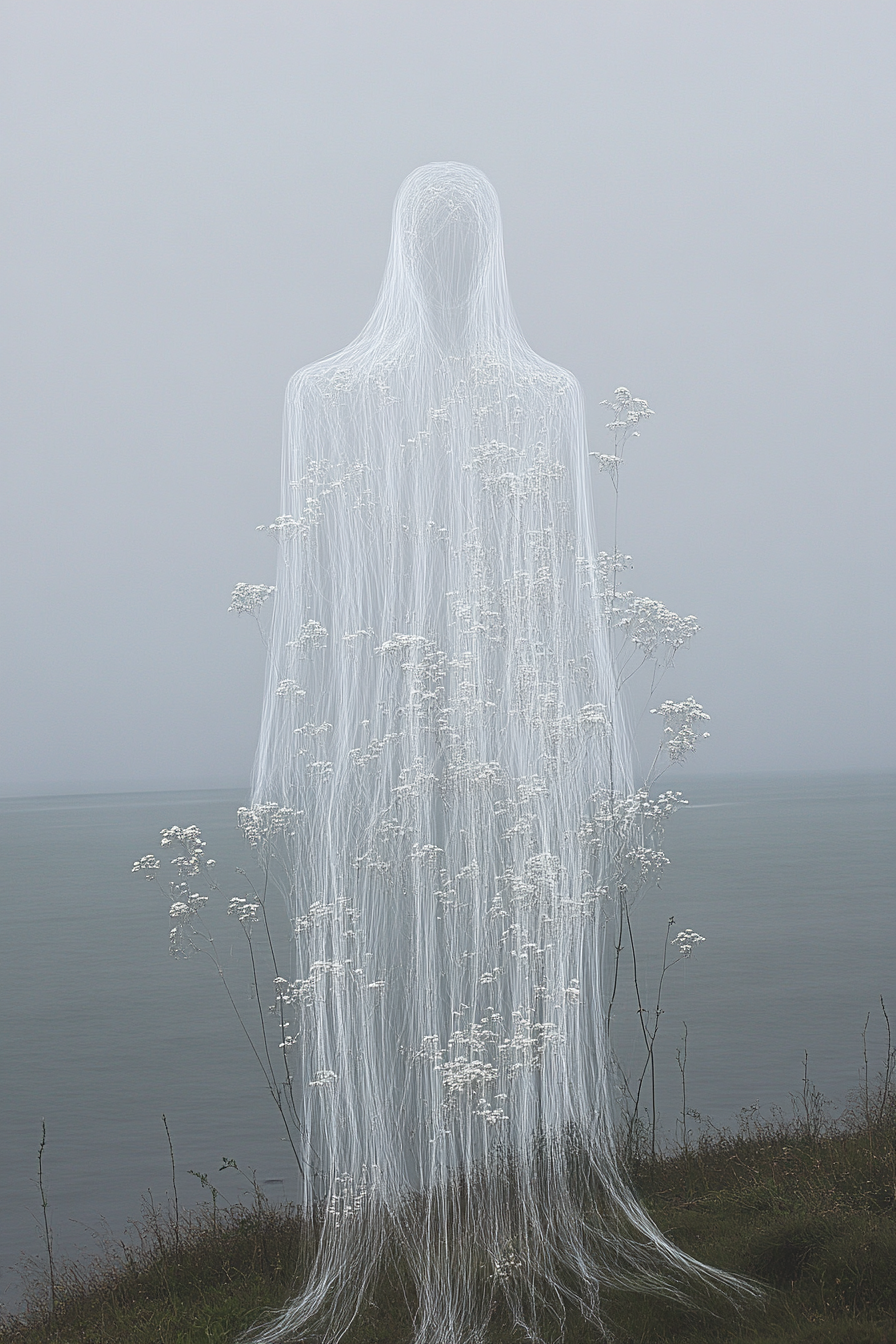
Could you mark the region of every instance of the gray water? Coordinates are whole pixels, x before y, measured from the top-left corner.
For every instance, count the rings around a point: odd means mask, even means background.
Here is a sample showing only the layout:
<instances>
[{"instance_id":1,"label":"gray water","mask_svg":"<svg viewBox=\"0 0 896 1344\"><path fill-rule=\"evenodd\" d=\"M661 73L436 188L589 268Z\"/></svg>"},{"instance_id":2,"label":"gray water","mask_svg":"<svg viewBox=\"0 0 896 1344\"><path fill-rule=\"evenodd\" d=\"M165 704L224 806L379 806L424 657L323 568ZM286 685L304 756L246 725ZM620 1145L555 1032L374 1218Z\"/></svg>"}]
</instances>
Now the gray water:
<instances>
[{"instance_id":1,"label":"gray water","mask_svg":"<svg viewBox=\"0 0 896 1344\"><path fill-rule=\"evenodd\" d=\"M223 916L228 897L248 890L234 868L252 864L235 826L238 791L0 800L0 1025L0 1289L6 1302L15 1302L19 1257L41 1254L36 1158L43 1118L46 1122L45 1179L56 1254L88 1254L103 1230L120 1237L148 1194L161 1204L171 1193L170 1159L161 1116L166 1114L174 1146L181 1204L205 1197L192 1170L207 1174L227 1200L245 1194L246 1180L218 1170L231 1157L271 1195L289 1199L296 1183L279 1120L215 972L200 960L176 962L167 955L167 902L129 869L135 857L158 850L158 831L173 824L200 826L217 861L222 893L209 918L238 1003L253 1006L239 945L240 928ZM707 940L666 975L657 1048L659 1111L669 1135L681 1110L681 1080L675 1057L687 1021L687 1105L717 1124L732 1123L741 1107L789 1107L801 1090L805 1051L811 1080L837 1110L862 1078L862 1028L869 1012L868 1044L872 1075L884 1057L882 994L896 1026L895 775L738 776L689 779L683 773L667 786L683 788L691 803L670 823L664 849L674 861L661 886L641 898L635 917L641 984L652 1008L668 917ZM616 1049L630 1073L639 1067L637 1020L628 959L615 1015Z\"/></svg>"}]
</instances>

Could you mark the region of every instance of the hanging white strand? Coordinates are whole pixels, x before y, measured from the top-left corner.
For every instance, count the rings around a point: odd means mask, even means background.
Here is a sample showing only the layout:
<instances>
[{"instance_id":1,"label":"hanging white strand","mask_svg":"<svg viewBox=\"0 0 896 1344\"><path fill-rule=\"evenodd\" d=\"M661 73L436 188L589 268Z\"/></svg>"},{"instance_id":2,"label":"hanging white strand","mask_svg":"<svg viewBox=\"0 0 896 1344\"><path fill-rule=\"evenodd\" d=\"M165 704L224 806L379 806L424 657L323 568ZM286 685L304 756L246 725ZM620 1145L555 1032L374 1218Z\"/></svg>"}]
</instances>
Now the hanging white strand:
<instances>
[{"instance_id":1,"label":"hanging white strand","mask_svg":"<svg viewBox=\"0 0 896 1344\"><path fill-rule=\"evenodd\" d=\"M413 172L398 192L388 267L373 317L349 348L296 374L287 392L282 513L271 529L281 544L263 721L253 784L254 815L289 817L278 842L286 861L296 960L279 997L290 1007L290 1054L305 1173L300 1198L323 1227L315 1270L285 1313L252 1338L271 1344L310 1330L335 1341L363 1303L386 1242L397 1243L417 1282L417 1344L460 1344L480 1338L496 1295L505 1297L515 1318L537 1337L537 1317L571 1302L596 1319L601 1284L679 1293L687 1279L734 1283L688 1259L660 1236L620 1177L613 1145L613 1102L601 996L601 938L608 847L582 841L596 795L609 804L632 793L628 729L615 694L590 504L593 487L579 386L569 373L535 356L521 335L507 295L497 194L480 172L459 163L440 163Z\"/></svg>"}]
</instances>

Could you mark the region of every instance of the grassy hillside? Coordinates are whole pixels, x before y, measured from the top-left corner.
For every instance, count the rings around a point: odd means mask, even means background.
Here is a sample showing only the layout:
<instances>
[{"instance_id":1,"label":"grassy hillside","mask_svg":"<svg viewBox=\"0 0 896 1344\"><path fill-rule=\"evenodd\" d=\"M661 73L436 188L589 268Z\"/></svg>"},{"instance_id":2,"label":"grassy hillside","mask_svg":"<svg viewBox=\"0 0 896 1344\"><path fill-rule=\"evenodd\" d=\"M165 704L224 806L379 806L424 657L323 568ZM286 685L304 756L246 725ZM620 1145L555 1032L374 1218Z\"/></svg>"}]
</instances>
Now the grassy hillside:
<instances>
[{"instance_id":1,"label":"grassy hillside","mask_svg":"<svg viewBox=\"0 0 896 1344\"><path fill-rule=\"evenodd\" d=\"M896 1344L896 1104L886 1094L828 1127L808 1109L802 1122L744 1120L739 1130L708 1133L687 1150L652 1158L634 1153L630 1163L632 1179L656 1222L678 1245L707 1262L756 1278L768 1287L764 1302L741 1313L718 1301L689 1309L633 1294L606 1294L604 1311L617 1344L689 1344L744 1340L812 1344ZM171 1213L146 1212L136 1245L114 1247L90 1268L67 1265L55 1269L55 1311L48 1310L49 1280L36 1270L28 1283L28 1309L0 1325L0 1344L191 1344L227 1341L288 1297L297 1272L313 1250L313 1235L306 1224L259 1199L253 1208L204 1209L174 1223ZM399 1266L381 1277L372 1301L347 1338L347 1344L398 1344L411 1338L411 1312ZM599 1339L595 1327L570 1317L565 1335L570 1344ZM493 1344L518 1338L497 1312L493 1324Z\"/></svg>"}]
</instances>

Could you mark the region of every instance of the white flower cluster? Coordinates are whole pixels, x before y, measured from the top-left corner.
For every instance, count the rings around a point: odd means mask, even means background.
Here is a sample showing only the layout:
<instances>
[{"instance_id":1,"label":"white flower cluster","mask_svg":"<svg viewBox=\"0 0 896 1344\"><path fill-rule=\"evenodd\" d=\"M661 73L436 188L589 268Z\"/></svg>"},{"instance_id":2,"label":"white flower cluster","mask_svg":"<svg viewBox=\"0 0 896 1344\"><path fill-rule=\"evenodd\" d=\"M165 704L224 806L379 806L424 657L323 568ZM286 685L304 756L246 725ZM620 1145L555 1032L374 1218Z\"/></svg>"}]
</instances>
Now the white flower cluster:
<instances>
[{"instance_id":1,"label":"white flower cluster","mask_svg":"<svg viewBox=\"0 0 896 1344\"><path fill-rule=\"evenodd\" d=\"M447 762L443 779L444 788L457 789L466 792L479 789L493 791L505 782L505 774L499 762L471 760L459 756Z\"/></svg>"},{"instance_id":2,"label":"white flower cluster","mask_svg":"<svg viewBox=\"0 0 896 1344\"><path fill-rule=\"evenodd\" d=\"M132 867L132 873L142 873L147 880L152 880L155 872L160 868L160 860L156 859L154 855L149 854L135 861Z\"/></svg>"},{"instance_id":3,"label":"white flower cluster","mask_svg":"<svg viewBox=\"0 0 896 1344\"><path fill-rule=\"evenodd\" d=\"M523 1070L539 1070L550 1047L562 1044L563 1038L556 1023L549 1021L533 1020L532 1010L516 1009L512 1015L514 1026L513 1036L504 1040L499 1047L499 1054L511 1061L509 1071L511 1076Z\"/></svg>"},{"instance_id":4,"label":"white flower cluster","mask_svg":"<svg viewBox=\"0 0 896 1344\"><path fill-rule=\"evenodd\" d=\"M335 1177L327 1206L327 1214L337 1229L343 1221L353 1219L361 1213L371 1194L376 1181L377 1168L369 1169L364 1163L361 1169L361 1177L357 1182L348 1172ZM320 1086L320 1082L314 1082L312 1086ZM332 1080L336 1080L336 1075L332 1074Z\"/></svg>"},{"instance_id":5,"label":"white flower cluster","mask_svg":"<svg viewBox=\"0 0 896 1344\"><path fill-rule=\"evenodd\" d=\"M579 710L578 721L583 727L597 731L601 737L606 737L611 726L606 706L599 704L586 704Z\"/></svg>"},{"instance_id":6,"label":"white flower cluster","mask_svg":"<svg viewBox=\"0 0 896 1344\"><path fill-rule=\"evenodd\" d=\"M408 856L409 861L417 861L426 864L434 864L438 862L439 857L444 851L439 847L433 844L415 844L412 848Z\"/></svg>"},{"instance_id":7,"label":"white flower cluster","mask_svg":"<svg viewBox=\"0 0 896 1344\"><path fill-rule=\"evenodd\" d=\"M172 902L169 912L169 918L184 922L199 912L201 905L208 901L208 897L195 893L189 894L185 891L181 894L186 898Z\"/></svg>"},{"instance_id":8,"label":"white flower cluster","mask_svg":"<svg viewBox=\"0 0 896 1344\"><path fill-rule=\"evenodd\" d=\"M302 813L288 807L279 807L276 803L257 804L254 808L238 808L237 822L250 846L254 848L281 835L290 836L294 833L296 824Z\"/></svg>"},{"instance_id":9,"label":"white flower cluster","mask_svg":"<svg viewBox=\"0 0 896 1344\"><path fill-rule=\"evenodd\" d=\"M522 500L532 497L547 499L552 486L566 474L562 464L549 458L542 450L536 450L527 466L522 459L522 451L517 447L493 440L472 448L470 462L464 466L464 470L475 470L481 477L485 488L503 500Z\"/></svg>"},{"instance_id":10,"label":"white flower cluster","mask_svg":"<svg viewBox=\"0 0 896 1344\"><path fill-rule=\"evenodd\" d=\"M615 418L605 427L612 432L631 433L635 424L653 414L645 400L634 398L626 387L618 387L612 399L600 403L609 406Z\"/></svg>"},{"instance_id":11,"label":"white flower cluster","mask_svg":"<svg viewBox=\"0 0 896 1344\"><path fill-rule=\"evenodd\" d=\"M231 603L227 610L238 615L245 614L255 615L275 591L275 587L264 585L252 585L244 583L238 583L231 594Z\"/></svg>"},{"instance_id":12,"label":"white flower cluster","mask_svg":"<svg viewBox=\"0 0 896 1344\"><path fill-rule=\"evenodd\" d=\"M365 462L335 462L326 458L319 458L308 461L305 472L300 481L289 481L291 491L313 490L315 499L320 499L346 492L346 487L353 486L357 487L363 482L367 469Z\"/></svg>"},{"instance_id":13,"label":"white flower cluster","mask_svg":"<svg viewBox=\"0 0 896 1344\"><path fill-rule=\"evenodd\" d=\"M484 1097L480 1097L472 1113L476 1117L482 1119L488 1125L493 1127L508 1121L509 1117L502 1107L492 1107Z\"/></svg>"},{"instance_id":14,"label":"white flower cluster","mask_svg":"<svg viewBox=\"0 0 896 1344\"><path fill-rule=\"evenodd\" d=\"M361 767L378 760L385 748L391 743L399 740L401 734L395 733L387 733L382 739L371 738L365 748L354 748L349 751L349 757L354 765Z\"/></svg>"},{"instance_id":15,"label":"white flower cluster","mask_svg":"<svg viewBox=\"0 0 896 1344\"><path fill-rule=\"evenodd\" d=\"M651 714L662 714L665 720L663 746L668 754L670 762L679 763L695 750L700 737L707 738L711 735L707 732L698 733L696 725L710 720L710 716L704 712L702 707L692 696L681 702L666 701L657 709L651 709Z\"/></svg>"},{"instance_id":16,"label":"white flower cluster","mask_svg":"<svg viewBox=\"0 0 896 1344\"><path fill-rule=\"evenodd\" d=\"M447 1050L440 1048L438 1036L424 1037L417 1057L431 1063L435 1072L440 1074L445 1096L445 1107L452 1110L463 1097L476 1106L476 1112L488 1123L495 1124L503 1117L503 1112L498 1113L482 1094L498 1079L498 1067L488 1055L493 1055L501 1036L484 1019L482 1023L473 1022L454 1031L450 1036ZM491 1013L495 1022L499 1020L499 1014Z\"/></svg>"},{"instance_id":17,"label":"white flower cluster","mask_svg":"<svg viewBox=\"0 0 896 1344\"><path fill-rule=\"evenodd\" d=\"M187 956L193 953L196 949L191 936L194 931L193 919L200 911L203 904L207 902L208 898L197 893L190 893L185 883L172 884L171 894L176 897L169 908L169 918L175 922L169 933L169 952L176 957Z\"/></svg>"},{"instance_id":18,"label":"white flower cluster","mask_svg":"<svg viewBox=\"0 0 896 1344\"><path fill-rule=\"evenodd\" d=\"M285 699L293 702L297 702L305 697L306 693L304 689L293 679L284 679L279 682L276 691L277 698Z\"/></svg>"},{"instance_id":19,"label":"white flower cluster","mask_svg":"<svg viewBox=\"0 0 896 1344\"><path fill-rule=\"evenodd\" d=\"M245 926L258 922L259 903L253 903L248 898L232 897L227 910L228 915L236 915L240 923Z\"/></svg>"},{"instance_id":20,"label":"white flower cluster","mask_svg":"<svg viewBox=\"0 0 896 1344\"><path fill-rule=\"evenodd\" d=\"M312 532L321 522L322 512L318 499L309 496L305 501L305 506L297 518L289 514L280 515L272 524L258 526L255 530L267 532L281 541L291 541L298 537L307 540Z\"/></svg>"},{"instance_id":21,"label":"white flower cluster","mask_svg":"<svg viewBox=\"0 0 896 1344\"><path fill-rule=\"evenodd\" d=\"M618 482L618 471L623 460L621 456L606 454L589 454L598 458L600 470L608 472L615 487Z\"/></svg>"},{"instance_id":22,"label":"white flower cluster","mask_svg":"<svg viewBox=\"0 0 896 1344\"><path fill-rule=\"evenodd\" d=\"M302 933L321 926L332 920L335 909L334 905L318 901L311 903L305 915L297 917L293 920L296 938ZM274 983L286 983L286 981L278 981Z\"/></svg>"},{"instance_id":23,"label":"white flower cluster","mask_svg":"<svg viewBox=\"0 0 896 1344\"><path fill-rule=\"evenodd\" d=\"M307 979L289 982L279 978L274 981L277 992L277 1002L285 1005L296 1004L310 1006L324 998L330 985L334 983L341 983L345 978L347 962L318 960L311 963ZM360 969L356 974L361 975Z\"/></svg>"},{"instance_id":24,"label":"white flower cluster","mask_svg":"<svg viewBox=\"0 0 896 1344\"><path fill-rule=\"evenodd\" d=\"M659 886L663 871L669 865L670 861L662 850L640 846L626 853L625 858L627 863L638 871L642 882L651 877L655 878L657 886Z\"/></svg>"},{"instance_id":25,"label":"white flower cluster","mask_svg":"<svg viewBox=\"0 0 896 1344\"><path fill-rule=\"evenodd\" d=\"M582 556L576 556L576 566L582 584L590 589L594 596L605 599L616 595L618 576L627 569L632 567L632 557L617 550L612 553L599 551L595 560Z\"/></svg>"},{"instance_id":26,"label":"white flower cluster","mask_svg":"<svg viewBox=\"0 0 896 1344\"><path fill-rule=\"evenodd\" d=\"M649 864L645 876L652 870L662 869L668 862L660 849L649 849L645 844L647 837L652 837L657 844L661 841L666 821L680 807L688 804L680 792L664 792L652 800L646 787L630 795L618 797L602 789L595 797L595 811L593 816L581 823L578 833L580 841L597 849L614 849L619 854L624 854L627 861L637 863L643 872L645 863Z\"/></svg>"},{"instance_id":27,"label":"white flower cluster","mask_svg":"<svg viewBox=\"0 0 896 1344\"><path fill-rule=\"evenodd\" d=\"M202 841L199 829L195 825L184 828L175 826L161 831L161 847L177 845L182 848L183 853L171 861L178 871L180 877L197 876L203 868L215 867L214 860L205 858L203 852L206 847L206 842Z\"/></svg>"},{"instance_id":28,"label":"white flower cluster","mask_svg":"<svg viewBox=\"0 0 896 1344\"><path fill-rule=\"evenodd\" d=\"M604 454L593 452L588 455L598 458L601 470L607 471L611 478L614 488L618 490L618 473L623 461L623 453L629 438L638 437L638 433L634 427L642 420L653 414L646 401L634 398L627 388L621 387L616 389L613 398L600 404L609 406L613 414L613 420L605 426L614 436L614 454Z\"/></svg>"},{"instance_id":29,"label":"white flower cluster","mask_svg":"<svg viewBox=\"0 0 896 1344\"><path fill-rule=\"evenodd\" d=\"M681 617L654 599L638 597L629 592L618 596L608 613L611 623L617 628L623 630L633 645L648 659L662 660L667 666L671 664L677 650L687 644L700 629L695 616Z\"/></svg>"},{"instance_id":30,"label":"white flower cluster","mask_svg":"<svg viewBox=\"0 0 896 1344\"><path fill-rule=\"evenodd\" d=\"M325 647L329 631L319 622L312 619L304 623L300 630L298 644L301 652L307 655Z\"/></svg>"},{"instance_id":31,"label":"white flower cluster","mask_svg":"<svg viewBox=\"0 0 896 1344\"><path fill-rule=\"evenodd\" d=\"M547 852L525 858L521 871L512 867L506 867L502 873L494 875L496 886L502 889L512 905L519 907L532 907L539 902L550 902L556 898L565 874L560 857ZM506 912L498 907L501 897L496 896L490 912L493 919Z\"/></svg>"},{"instance_id":32,"label":"white flower cluster","mask_svg":"<svg viewBox=\"0 0 896 1344\"><path fill-rule=\"evenodd\" d=\"M423 757L416 757L412 766L399 771L399 784L391 790L397 801L411 802L420 801L430 794L437 783L437 777L432 773L425 770Z\"/></svg>"},{"instance_id":33,"label":"white flower cluster","mask_svg":"<svg viewBox=\"0 0 896 1344\"><path fill-rule=\"evenodd\" d=\"M161 845L165 847L178 846L183 852L170 861L177 870L177 879L168 883L167 892L170 901L169 916L174 923L169 935L169 949L173 956L189 955L197 950L191 936L196 932L193 921L209 898L191 890L186 879L198 877L204 871L208 879L215 865L215 861L204 856L205 843L197 826L182 827L175 826L161 831ZM153 855L148 854L135 861L131 871L151 881L156 880L162 862Z\"/></svg>"},{"instance_id":34,"label":"white flower cluster","mask_svg":"<svg viewBox=\"0 0 896 1344\"><path fill-rule=\"evenodd\" d=\"M493 1277L499 1281L505 1281L513 1277L524 1267L522 1259L517 1255L512 1242L508 1241L500 1254L493 1259Z\"/></svg>"},{"instance_id":35,"label":"white flower cluster","mask_svg":"<svg viewBox=\"0 0 896 1344\"><path fill-rule=\"evenodd\" d=\"M481 1089L497 1079L497 1069L491 1064L480 1058L455 1057L441 1065L442 1081L446 1092L450 1094Z\"/></svg>"},{"instance_id":36,"label":"white flower cluster","mask_svg":"<svg viewBox=\"0 0 896 1344\"><path fill-rule=\"evenodd\" d=\"M316 724L312 721L306 721L301 727L294 729L294 735L301 738L312 739L328 733L332 730L332 724L327 722ZM305 754L304 750L301 754Z\"/></svg>"},{"instance_id":37,"label":"white flower cluster","mask_svg":"<svg viewBox=\"0 0 896 1344\"><path fill-rule=\"evenodd\" d=\"M447 669L447 655L431 640L423 636L403 633L393 633L392 637L374 650L377 656L398 655L401 670L407 674L410 703L414 710L424 715L438 714L442 710L444 697L444 680Z\"/></svg>"},{"instance_id":38,"label":"white flower cluster","mask_svg":"<svg viewBox=\"0 0 896 1344\"><path fill-rule=\"evenodd\" d=\"M671 940L682 957L689 958L695 947L706 940L703 936L696 934L692 929L686 929Z\"/></svg>"},{"instance_id":39,"label":"white flower cluster","mask_svg":"<svg viewBox=\"0 0 896 1344\"><path fill-rule=\"evenodd\" d=\"M491 1106L482 1095L504 1073L511 1078L522 1071L536 1071L541 1068L545 1054L550 1046L562 1043L563 1038L556 1023L534 1019L532 1010L517 1009L512 1013L513 1036L503 1036L503 1019L499 1012L490 1007L487 1016L454 1031L450 1037L447 1050L441 1048L437 1035L423 1038L417 1058L428 1061L441 1076L447 1107L454 1106L461 1097L466 1097L477 1114L493 1125L506 1118L503 1109ZM563 992L567 1003L577 1003L578 982L574 982ZM494 1096L494 1102L505 1101L507 1093Z\"/></svg>"},{"instance_id":40,"label":"white flower cluster","mask_svg":"<svg viewBox=\"0 0 896 1344\"><path fill-rule=\"evenodd\" d=\"M650 799L646 789L642 789L634 796L638 801L638 808L640 816L649 823L654 834L661 829L667 819L682 806L687 806L688 802L679 791L670 791L659 794L656 799Z\"/></svg>"}]
</instances>

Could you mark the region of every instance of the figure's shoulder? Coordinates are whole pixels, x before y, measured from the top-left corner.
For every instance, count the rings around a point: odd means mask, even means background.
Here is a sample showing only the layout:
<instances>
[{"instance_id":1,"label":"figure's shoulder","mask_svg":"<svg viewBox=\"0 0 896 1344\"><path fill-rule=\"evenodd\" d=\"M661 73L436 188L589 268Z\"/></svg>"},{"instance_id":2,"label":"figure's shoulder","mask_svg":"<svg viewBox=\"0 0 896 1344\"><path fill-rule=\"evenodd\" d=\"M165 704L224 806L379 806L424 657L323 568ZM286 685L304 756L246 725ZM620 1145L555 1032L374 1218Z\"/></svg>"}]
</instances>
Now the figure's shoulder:
<instances>
[{"instance_id":1,"label":"figure's shoulder","mask_svg":"<svg viewBox=\"0 0 896 1344\"><path fill-rule=\"evenodd\" d=\"M325 359L303 367L292 376L287 387L287 403L295 407L327 406L371 390L380 390L388 374L392 369L389 361L358 358L346 350Z\"/></svg>"},{"instance_id":2,"label":"figure's shoulder","mask_svg":"<svg viewBox=\"0 0 896 1344\"><path fill-rule=\"evenodd\" d=\"M287 401L296 404L301 404L326 400L332 390L345 382L347 369L341 368L336 357L331 357L305 366L292 375L287 386Z\"/></svg>"},{"instance_id":3,"label":"figure's shoulder","mask_svg":"<svg viewBox=\"0 0 896 1344\"><path fill-rule=\"evenodd\" d=\"M569 370L534 355L515 370L515 381L521 390L527 389L538 402L548 402L558 409L562 407L577 411L583 406L583 395L579 382Z\"/></svg>"},{"instance_id":4,"label":"figure's shoulder","mask_svg":"<svg viewBox=\"0 0 896 1344\"><path fill-rule=\"evenodd\" d=\"M582 392L579 382L571 372L561 366L545 361L540 361L541 366L534 375L535 379L544 387L560 397L567 398L571 401L579 403L582 399Z\"/></svg>"},{"instance_id":5,"label":"figure's shoulder","mask_svg":"<svg viewBox=\"0 0 896 1344\"><path fill-rule=\"evenodd\" d=\"M571 372L526 350L479 349L465 356L435 362L423 371L439 384L454 385L458 399L467 395L517 399L535 406L580 409L583 400L580 385ZM420 358L407 351L362 351L351 348L302 368L290 380L287 390L287 405L294 410L324 409L344 403L357 403L368 400L393 403L405 390L420 386Z\"/></svg>"},{"instance_id":6,"label":"figure's shoulder","mask_svg":"<svg viewBox=\"0 0 896 1344\"><path fill-rule=\"evenodd\" d=\"M489 384L516 388L521 391L528 389L551 392L557 395L581 399L581 390L577 380L571 372L542 358L528 348L509 353L486 350L480 351L471 359L465 372L470 382L474 384Z\"/></svg>"}]
</instances>

